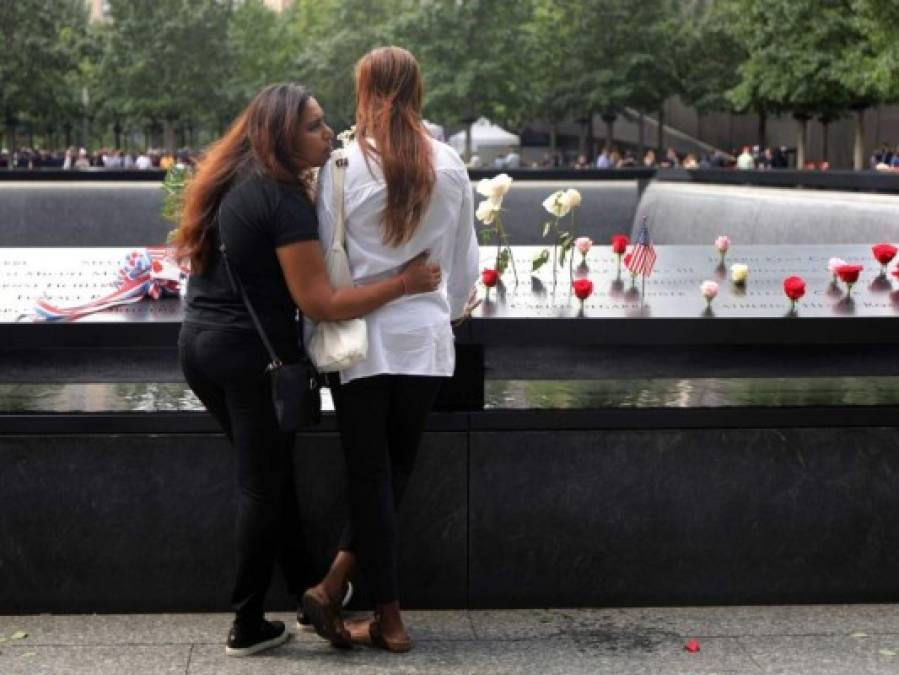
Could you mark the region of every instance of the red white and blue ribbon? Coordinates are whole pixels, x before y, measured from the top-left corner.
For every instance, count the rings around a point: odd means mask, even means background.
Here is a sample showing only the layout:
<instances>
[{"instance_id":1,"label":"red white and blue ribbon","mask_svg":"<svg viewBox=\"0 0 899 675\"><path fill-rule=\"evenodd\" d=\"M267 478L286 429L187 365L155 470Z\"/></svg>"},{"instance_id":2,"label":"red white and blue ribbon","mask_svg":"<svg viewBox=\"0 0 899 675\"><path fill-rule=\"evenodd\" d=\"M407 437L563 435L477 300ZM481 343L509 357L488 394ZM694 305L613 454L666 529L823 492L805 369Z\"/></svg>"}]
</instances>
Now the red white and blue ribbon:
<instances>
[{"instance_id":1,"label":"red white and blue ribbon","mask_svg":"<svg viewBox=\"0 0 899 675\"><path fill-rule=\"evenodd\" d=\"M44 298L37 300L34 310L38 320L53 321L73 320L89 314L119 306L138 302L147 297L157 300L166 296L179 296L181 281L187 270L177 263L167 248L162 246L137 249L128 254L118 273L118 284L116 290L111 293L87 303L70 307L61 307L54 305Z\"/></svg>"}]
</instances>

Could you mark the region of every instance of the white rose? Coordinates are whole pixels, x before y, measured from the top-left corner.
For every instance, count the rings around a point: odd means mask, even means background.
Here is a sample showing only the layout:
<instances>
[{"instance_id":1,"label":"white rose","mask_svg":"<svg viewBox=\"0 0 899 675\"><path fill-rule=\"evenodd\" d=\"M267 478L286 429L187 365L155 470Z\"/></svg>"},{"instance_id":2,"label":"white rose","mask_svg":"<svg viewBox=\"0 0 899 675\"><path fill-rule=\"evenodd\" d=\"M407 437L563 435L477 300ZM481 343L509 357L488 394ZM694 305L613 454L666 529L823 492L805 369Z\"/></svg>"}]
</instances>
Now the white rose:
<instances>
[{"instance_id":1,"label":"white rose","mask_svg":"<svg viewBox=\"0 0 899 675\"><path fill-rule=\"evenodd\" d=\"M498 202L502 202L502 199L509 190L513 181L513 179L506 174L502 173L490 179L483 179L479 181L476 187L476 191L483 196Z\"/></svg>"},{"instance_id":2,"label":"white rose","mask_svg":"<svg viewBox=\"0 0 899 675\"><path fill-rule=\"evenodd\" d=\"M571 206L563 200L565 193L562 191L557 191L545 199L542 205L548 212L560 219L569 213Z\"/></svg>"},{"instance_id":3,"label":"white rose","mask_svg":"<svg viewBox=\"0 0 899 675\"><path fill-rule=\"evenodd\" d=\"M749 270L748 265L739 263L731 266L731 278L734 283L739 284L745 283L748 277Z\"/></svg>"},{"instance_id":4,"label":"white rose","mask_svg":"<svg viewBox=\"0 0 899 675\"><path fill-rule=\"evenodd\" d=\"M567 206L569 210L580 206L582 200L581 195L576 189L568 189L562 194L561 201Z\"/></svg>"},{"instance_id":5,"label":"white rose","mask_svg":"<svg viewBox=\"0 0 899 675\"><path fill-rule=\"evenodd\" d=\"M839 258L833 257L828 260L828 270L835 278L837 274L837 268L847 264L844 260Z\"/></svg>"},{"instance_id":6,"label":"white rose","mask_svg":"<svg viewBox=\"0 0 899 675\"><path fill-rule=\"evenodd\" d=\"M484 199L479 205L475 213L476 218L488 226L493 223L500 209L500 204L492 199Z\"/></svg>"}]
</instances>

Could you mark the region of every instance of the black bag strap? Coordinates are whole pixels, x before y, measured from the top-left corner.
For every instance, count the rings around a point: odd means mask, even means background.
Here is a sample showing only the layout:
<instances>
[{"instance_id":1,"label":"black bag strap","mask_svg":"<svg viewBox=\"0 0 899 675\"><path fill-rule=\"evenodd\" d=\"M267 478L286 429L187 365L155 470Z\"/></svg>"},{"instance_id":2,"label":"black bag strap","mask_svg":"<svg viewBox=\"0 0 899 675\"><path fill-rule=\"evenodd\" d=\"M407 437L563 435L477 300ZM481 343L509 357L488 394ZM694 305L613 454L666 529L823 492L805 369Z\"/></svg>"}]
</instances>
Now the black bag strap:
<instances>
[{"instance_id":1,"label":"black bag strap","mask_svg":"<svg viewBox=\"0 0 899 675\"><path fill-rule=\"evenodd\" d=\"M235 293L239 293L250 315L256 329L269 355L271 361L266 370L270 371L281 367L283 363L277 355L248 296L244 287L237 276L233 272L228 259L221 218L222 210L222 205L220 202L218 213L219 248L232 289ZM299 332L300 347L304 350L302 329Z\"/></svg>"}]
</instances>

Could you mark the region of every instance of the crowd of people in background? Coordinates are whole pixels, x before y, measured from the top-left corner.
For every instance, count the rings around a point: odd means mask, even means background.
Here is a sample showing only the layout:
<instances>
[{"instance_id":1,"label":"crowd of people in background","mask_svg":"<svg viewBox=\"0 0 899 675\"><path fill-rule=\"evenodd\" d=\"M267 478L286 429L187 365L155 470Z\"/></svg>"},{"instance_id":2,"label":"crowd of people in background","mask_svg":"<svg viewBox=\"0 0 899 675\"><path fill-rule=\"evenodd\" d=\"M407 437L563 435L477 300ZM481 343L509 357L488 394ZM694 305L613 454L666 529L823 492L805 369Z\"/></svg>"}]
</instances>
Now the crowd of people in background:
<instances>
[{"instance_id":1,"label":"crowd of people in background","mask_svg":"<svg viewBox=\"0 0 899 675\"><path fill-rule=\"evenodd\" d=\"M884 142L881 147L874 151L869 160L869 164L870 168L878 171L899 171L899 145L894 149Z\"/></svg>"},{"instance_id":2,"label":"crowd of people in background","mask_svg":"<svg viewBox=\"0 0 899 675\"><path fill-rule=\"evenodd\" d=\"M785 147L769 147L762 149L757 145L736 149L729 153L718 150L703 153L691 152L681 153L672 146L660 154L652 148L639 155L629 148L604 147L593 162L584 153L567 156L560 151L544 153L540 161L522 162L518 153L497 157L492 164L493 168L517 168L522 166L545 169L559 168L590 169L669 168L700 169L712 168L733 169L777 169L790 167L790 150ZM828 162L806 163L805 169L830 169ZM476 168L485 166L476 160L469 165Z\"/></svg>"},{"instance_id":3,"label":"crowd of people in background","mask_svg":"<svg viewBox=\"0 0 899 675\"><path fill-rule=\"evenodd\" d=\"M670 146L663 154L649 148L640 158L630 149L604 147L592 163L584 153L567 158L561 151L543 153L541 161L523 162L520 154L513 151L492 161L492 168L502 169L531 168L617 169L638 168L677 168L692 169L729 168L745 170L785 169L791 167L791 150L784 146L763 148L748 145L728 153L719 150L703 153L690 152L682 153ZM100 148L92 152L72 146L65 150L54 150L21 148L12 153L5 149L0 150L0 169L52 169L75 170L107 169L116 170L167 170L177 163L193 165L199 155L190 148L182 148L176 151L154 148L143 151L126 151L110 148ZM899 145L894 148L884 142L869 158L869 169L880 171L899 171ZM807 170L829 170L829 161L816 162L806 162L803 168ZM476 168L485 166L474 155L468 166Z\"/></svg>"},{"instance_id":4,"label":"crowd of people in background","mask_svg":"<svg viewBox=\"0 0 899 675\"><path fill-rule=\"evenodd\" d=\"M177 163L191 165L195 162L197 154L189 148L183 148L176 151L152 148L142 151L126 151L110 148L100 148L92 152L72 146L65 150L54 150L21 148L12 153L5 149L0 150L0 169L48 169L81 170L101 169L114 170L167 170Z\"/></svg>"}]
</instances>

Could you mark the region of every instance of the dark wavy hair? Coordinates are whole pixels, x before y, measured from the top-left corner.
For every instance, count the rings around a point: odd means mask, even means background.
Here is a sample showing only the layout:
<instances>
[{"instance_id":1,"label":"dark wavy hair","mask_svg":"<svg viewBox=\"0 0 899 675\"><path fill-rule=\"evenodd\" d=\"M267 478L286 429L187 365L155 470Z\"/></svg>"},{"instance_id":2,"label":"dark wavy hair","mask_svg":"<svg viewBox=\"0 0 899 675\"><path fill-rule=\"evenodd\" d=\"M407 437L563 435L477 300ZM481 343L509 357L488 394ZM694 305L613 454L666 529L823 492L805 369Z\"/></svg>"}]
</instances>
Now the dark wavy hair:
<instances>
[{"instance_id":1,"label":"dark wavy hair","mask_svg":"<svg viewBox=\"0 0 899 675\"><path fill-rule=\"evenodd\" d=\"M209 148L186 187L180 222L172 240L180 260L190 260L192 271L201 273L208 263L212 251L213 241L208 230L215 220L218 206L237 174L249 170L284 183L299 183L302 169L299 164L300 150L299 144L301 117L312 94L303 86L296 83L277 83L264 87L235 120L225 134Z\"/></svg>"}]
</instances>

